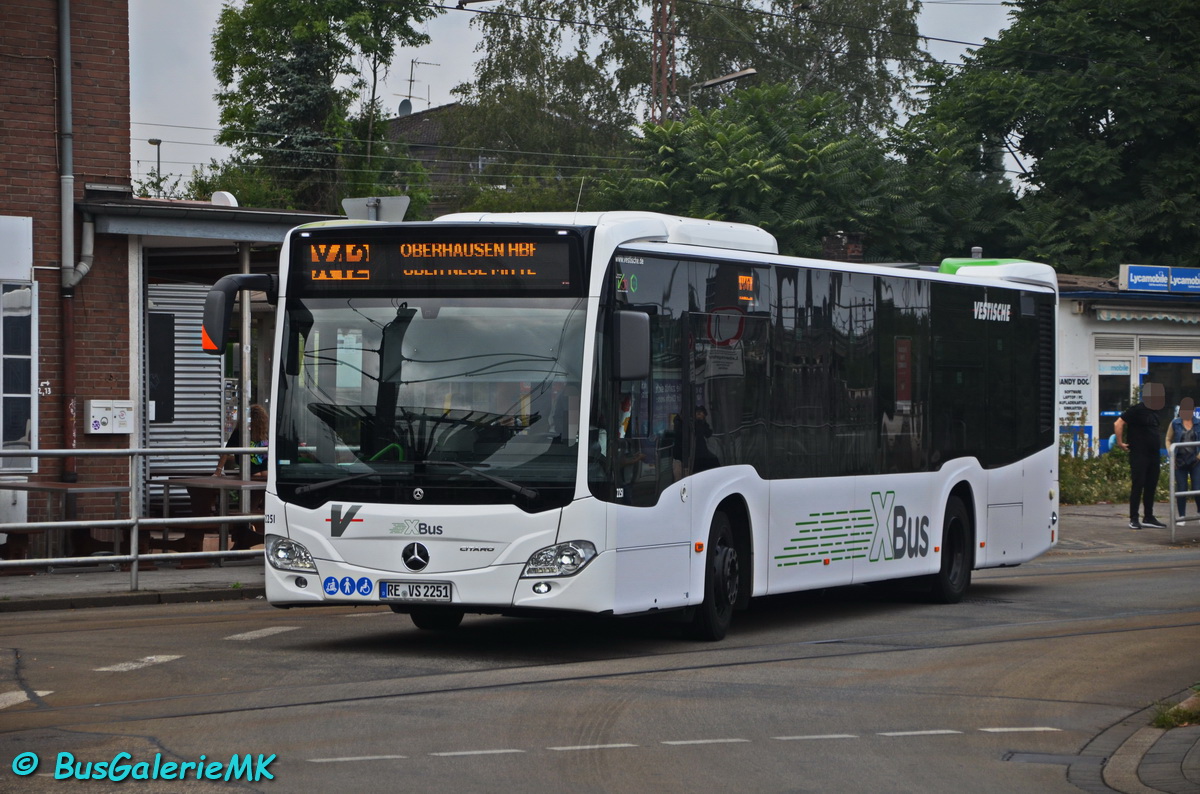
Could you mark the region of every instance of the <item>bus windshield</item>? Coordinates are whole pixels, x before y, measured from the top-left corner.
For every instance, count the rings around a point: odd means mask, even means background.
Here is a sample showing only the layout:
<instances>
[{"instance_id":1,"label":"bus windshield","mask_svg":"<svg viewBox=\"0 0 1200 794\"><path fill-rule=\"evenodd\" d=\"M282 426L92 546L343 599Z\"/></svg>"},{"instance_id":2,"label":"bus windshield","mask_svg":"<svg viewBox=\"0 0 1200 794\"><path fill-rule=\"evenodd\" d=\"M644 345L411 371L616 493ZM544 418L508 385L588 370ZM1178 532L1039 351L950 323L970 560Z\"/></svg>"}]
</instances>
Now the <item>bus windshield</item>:
<instances>
[{"instance_id":1,"label":"bus windshield","mask_svg":"<svg viewBox=\"0 0 1200 794\"><path fill-rule=\"evenodd\" d=\"M543 509L569 502L575 481L585 302L576 297L395 298L373 296L292 298L287 301L277 411L277 479L282 498L312 507L330 501L461 503L513 502L526 509Z\"/></svg>"}]
</instances>

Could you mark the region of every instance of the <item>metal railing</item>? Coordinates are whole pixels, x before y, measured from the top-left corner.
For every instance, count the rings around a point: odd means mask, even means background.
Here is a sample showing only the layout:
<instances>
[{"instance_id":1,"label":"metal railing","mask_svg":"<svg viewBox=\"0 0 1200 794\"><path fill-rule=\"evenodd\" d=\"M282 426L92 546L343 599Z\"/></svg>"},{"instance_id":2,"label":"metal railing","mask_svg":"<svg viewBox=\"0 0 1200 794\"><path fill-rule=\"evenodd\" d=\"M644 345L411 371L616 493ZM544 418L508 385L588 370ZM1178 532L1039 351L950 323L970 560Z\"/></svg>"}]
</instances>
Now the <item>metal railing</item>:
<instances>
[{"instance_id":1,"label":"metal railing","mask_svg":"<svg viewBox=\"0 0 1200 794\"><path fill-rule=\"evenodd\" d=\"M1175 543L1175 531L1178 524L1200 522L1200 508L1198 508L1196 515L1192 517L1182 517L1178 515L1178 499L1182 497L1186 501L1188 497L1200 497L1200 490L1182 491L1177 491L1175 459L1175 449L1182 448L1200 447L1200 441L1172 443L1168 445L1167 463L1169 470L1169 487L1171 542Z\"/></svg>"},{"instance_id":2,"label":"metal railing","mask_svg":"<svg viewBox=\"0 0 1200 794\"><path fill-rule=\"evenodd\" d=\"M137 469L131 465L129 475L129 519L69 520L11 523L0 526L0 533L84 529L129 529L129 554L105 554L100 556L28 558L0 560L0 569L65 566L70 565L111 565L128 563L130 567L130 591L137 591L139 564L143 561L149 562L200 559L243 559L262 558L264 550L230 550L139 554L140 531L164 530L164 536L169 529L220 524L219 536L224 544L228 525L266 521L264 514L248 514L160 518L142 515L143 492L141 488L142 478ZM169 457L173 455L230 455L243 457L243 467L249 463L248 456L252 454L265 454L267 447L166 447L127 449L21 450L0 450L0 458L128 457L130 461L142 457ZM240 490L243 507L247 502L250 489ZM4 481L0 481L0 491L6 490ZM169 493L164 493L164 499L170 499ZM164 482L163 488L171 487Z\"/></svg>"}]
</instances>

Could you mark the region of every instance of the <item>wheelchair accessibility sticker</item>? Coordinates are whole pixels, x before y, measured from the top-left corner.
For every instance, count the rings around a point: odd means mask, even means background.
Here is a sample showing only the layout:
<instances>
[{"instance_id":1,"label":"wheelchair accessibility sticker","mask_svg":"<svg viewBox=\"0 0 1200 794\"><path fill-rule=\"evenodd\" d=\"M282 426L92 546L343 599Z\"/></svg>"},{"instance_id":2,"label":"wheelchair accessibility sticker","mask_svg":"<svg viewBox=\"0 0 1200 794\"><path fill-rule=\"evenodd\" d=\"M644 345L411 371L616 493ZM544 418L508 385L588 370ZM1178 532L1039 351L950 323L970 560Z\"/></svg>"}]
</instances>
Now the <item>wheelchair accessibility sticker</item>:
<instances>
[{"instance_id":1,"label":"wheelchair accessibility sticker","mask_svg":"<svg viewBox=\"0 0 1200 794\"><path fill-rule=\"evenodd\" d=\"M374 590L374 583L369 577L362 577L357 580L348 576L339 579L330 575L324 579L322 584L325 594L331 596L340 594L348 596L356 594L363 596L370 596Z\"/></svg>"}]
</instances>

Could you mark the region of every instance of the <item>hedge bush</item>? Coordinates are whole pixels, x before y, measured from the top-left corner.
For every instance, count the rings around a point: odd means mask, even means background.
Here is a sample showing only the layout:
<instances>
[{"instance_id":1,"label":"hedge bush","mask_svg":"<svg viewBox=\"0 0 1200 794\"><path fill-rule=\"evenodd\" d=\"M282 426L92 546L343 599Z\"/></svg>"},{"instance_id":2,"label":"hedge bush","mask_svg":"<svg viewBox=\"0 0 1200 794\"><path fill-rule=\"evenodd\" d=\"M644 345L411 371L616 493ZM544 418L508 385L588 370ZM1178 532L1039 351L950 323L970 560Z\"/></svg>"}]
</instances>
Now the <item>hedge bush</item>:
<instances>
[{"instance_id":1,"label":"hedge bush","mask_svg":"<svg viewBox=\"0 0 1200 794\"><path fill-rule=\"evenodd\" d=\"M1064 505L1106 503L1128 503L1131 487L1128 453L1118 448L1106 454L1090 458L1077 457L1066 454L1060 455L1060 503ZM1165 460L1160 472L1156 501L1166 501L1169 493L1169 472Z\"/></svg>"}]
</instances>

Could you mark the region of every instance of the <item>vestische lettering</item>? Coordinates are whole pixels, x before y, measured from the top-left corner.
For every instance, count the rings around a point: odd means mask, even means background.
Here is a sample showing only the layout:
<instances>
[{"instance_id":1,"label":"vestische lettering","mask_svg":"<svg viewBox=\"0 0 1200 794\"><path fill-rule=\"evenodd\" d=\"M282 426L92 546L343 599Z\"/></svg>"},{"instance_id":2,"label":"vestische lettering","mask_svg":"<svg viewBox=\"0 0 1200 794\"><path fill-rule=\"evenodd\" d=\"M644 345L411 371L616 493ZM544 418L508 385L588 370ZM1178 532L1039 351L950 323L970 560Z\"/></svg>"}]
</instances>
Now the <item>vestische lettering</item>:
<instances>
[{"instance_id":1,"label":"vestische lettering","mask_svg":"<svg viewBox=\"0 0 1200 794\"><path fill-rule=\"evenodd\" d=\"M974 304L974 319L978 320L1007 322L1011 321L1011 314L1012 308L1010 304L999 303L986 301L976 301Z\"/></svg>"}]
</instances>

